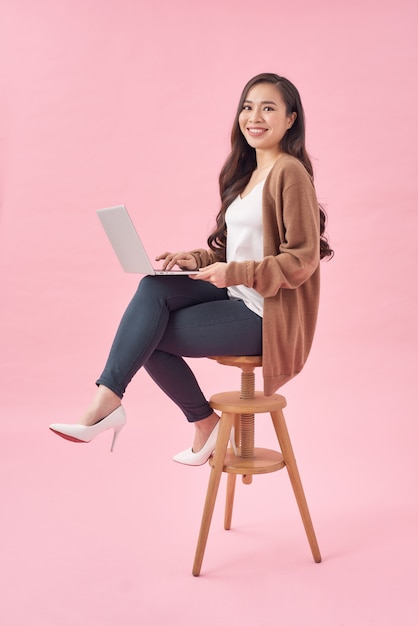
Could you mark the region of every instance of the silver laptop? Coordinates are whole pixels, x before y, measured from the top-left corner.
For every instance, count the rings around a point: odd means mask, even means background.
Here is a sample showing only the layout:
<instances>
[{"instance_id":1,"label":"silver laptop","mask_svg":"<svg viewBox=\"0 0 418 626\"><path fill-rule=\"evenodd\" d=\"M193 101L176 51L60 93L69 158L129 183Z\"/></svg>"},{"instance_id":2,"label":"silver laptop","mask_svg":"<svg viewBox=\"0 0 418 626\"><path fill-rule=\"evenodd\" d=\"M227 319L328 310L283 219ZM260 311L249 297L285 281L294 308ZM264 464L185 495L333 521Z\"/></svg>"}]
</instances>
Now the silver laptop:
<instances>
[{"instance_id":1,"label":"silver laptop","mask_svg":"<svg viewBox=\"0 0 418 626\"><path fill-rule=\"evenodd\" d=\"M118 206L96 210L100 220L124 271L130 273L134 273L150 275L180 275L197 274L199 271L177 270L163 270L153 268L152 264L148 256L125 206Z\"/></svg>"}]
</instances>

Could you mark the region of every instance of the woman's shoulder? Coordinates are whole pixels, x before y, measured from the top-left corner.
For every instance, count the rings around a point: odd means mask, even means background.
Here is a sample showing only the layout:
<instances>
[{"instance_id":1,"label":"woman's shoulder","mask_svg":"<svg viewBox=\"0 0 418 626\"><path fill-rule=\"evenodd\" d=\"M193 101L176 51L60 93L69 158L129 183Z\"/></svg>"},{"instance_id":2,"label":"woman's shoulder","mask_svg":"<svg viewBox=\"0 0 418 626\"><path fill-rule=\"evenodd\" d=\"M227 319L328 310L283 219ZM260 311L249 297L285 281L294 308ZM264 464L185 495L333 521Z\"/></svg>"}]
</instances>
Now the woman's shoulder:
<instances>
[{"instance_id":1,"label":"woman's shoulder","mask_svg":"<svg viewBox=\"0 0 418 626\"><path fill-rule=\"evenodd\" d=\"M312 182L312 179L302 162L298 159L290 154L282 154L276 161L269 174L266 181L274 185L279 181L285 180L286 182L290 183L294 180L295 181L308 180Z\"/></svg>"},{"instance_id":2,"label":"woman's shoulder","mask_svg":"<svg viewBox=\"0 0 418 626\"><path fill-rule=\"evenodd\" d=\"M308 173L302 162L298 159L290 154L284 153L277 159L270 173L273 177L285 173L290 175L293 174L296 176L300 176L301 175L310 177Z\"/></svg>"}]
</instances>

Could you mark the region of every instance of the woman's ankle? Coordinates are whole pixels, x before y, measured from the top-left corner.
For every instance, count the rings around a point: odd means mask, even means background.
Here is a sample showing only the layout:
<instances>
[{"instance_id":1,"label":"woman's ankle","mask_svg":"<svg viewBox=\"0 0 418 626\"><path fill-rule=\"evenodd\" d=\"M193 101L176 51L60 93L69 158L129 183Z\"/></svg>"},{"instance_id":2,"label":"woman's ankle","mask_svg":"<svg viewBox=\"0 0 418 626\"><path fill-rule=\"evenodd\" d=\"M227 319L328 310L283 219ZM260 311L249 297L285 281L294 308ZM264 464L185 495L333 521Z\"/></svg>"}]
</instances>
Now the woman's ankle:
<instances>
[{"instance_id":1,"label":"woman's ankle","mask_svg":"<svg viewBox=\"0 0 418 626\"><path fill-rule=\"evenodd\" d=\"M92 402L82 416L79 423L88 426L90 426L98 422L106 417L120 406L121 406L121 399L113 392L109 389L103 386L100 386Z\"/></svg>"},{"instance_id":2,"label":"woman's ankle","mask_svg":"<svg viewBox=\"0 0 418 626\"><path fill-rule=\"evenodd\" d=\"M216 426L219 420L219 416L215 413L212 413L209 417L199 421L195 423L195 435L193 444L192 448L193 452L199 452L200 450L205 444L211 433Z\"/></svg>"}]
</instances>

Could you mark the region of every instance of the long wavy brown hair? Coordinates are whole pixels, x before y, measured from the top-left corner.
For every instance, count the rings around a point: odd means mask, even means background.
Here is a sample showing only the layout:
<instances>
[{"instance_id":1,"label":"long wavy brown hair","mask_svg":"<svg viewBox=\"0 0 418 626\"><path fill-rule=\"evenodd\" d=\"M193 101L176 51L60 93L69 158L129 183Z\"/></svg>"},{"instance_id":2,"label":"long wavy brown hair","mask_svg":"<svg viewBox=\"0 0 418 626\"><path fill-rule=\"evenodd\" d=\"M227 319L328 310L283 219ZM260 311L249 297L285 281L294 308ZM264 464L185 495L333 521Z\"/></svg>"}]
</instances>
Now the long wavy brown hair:
<instances>
[{"instance_id":1,"label":"long wavy brown hair","mask_svg":"<svg viewBox=\"0 0 418 626\"><path fill-rule=\"evenodd\" d=\"M296 157L303 165L313 180L313 167L305 146L305 118L300 96L295 86L286 78L270 73L262 73L252 78L244 87L238 106L231 134L231 151L224 164L219 176L219 182L221 201L221 207L216 219L216 228L208 239L208 246L216 252L225 252L226 246L226 233L225 214L228 207L237 196L244 191L256 166L256 151L246 141L239 127L239 117L246 99L251 88L260 83L271 83L276 87L286 105L287 115L297 112L296 119L281 141L280 147L282 151ZM320 258L332 257L334 253L325 234L327 216L322 206L318 205L320 216Z\"/></svg>"}]
</instances>

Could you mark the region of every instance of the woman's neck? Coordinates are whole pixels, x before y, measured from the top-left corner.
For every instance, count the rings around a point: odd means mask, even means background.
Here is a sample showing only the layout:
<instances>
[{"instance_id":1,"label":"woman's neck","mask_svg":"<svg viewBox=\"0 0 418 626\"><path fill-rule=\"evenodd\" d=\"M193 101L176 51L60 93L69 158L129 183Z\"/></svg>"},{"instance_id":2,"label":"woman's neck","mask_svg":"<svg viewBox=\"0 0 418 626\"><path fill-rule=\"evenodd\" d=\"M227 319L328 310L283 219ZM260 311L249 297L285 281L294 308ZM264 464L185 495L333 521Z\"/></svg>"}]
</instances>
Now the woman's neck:
<instances>
[{"instance_id":1,"label":"woman's neck","mask_svg":"<svg viewBox=\"0 0 418 626\"><path fill-rule=\"evenodd\" d=\"M267 175L269 169L271 169L277 160L283 153L279 152L274 154L268 153L257 154L256 159L257 164L255 169L253 173L254 174L259 177L260 176Z\"/></svg>"},{"instance_id":2,"label":"woman's neck","mask_svg":"<svg viewBox=\"0 0 418 626\"><path fill-rule=\"evenodd\" d=\"M251 176L247 184L244 189L240 195L242 199L251 192L254 187L264 180L265 180L276 161L282 153L278 154L272 155L271 154L267 157L257 161L256 168L252 172Z\"/></svg>"},{"instance_id":3,"label":"woman's neck","mask_svg":"<svg viewBox=\"0 0 418 626\"><path fill-rule=\"evenodd\" d=\"M272 167L277 159L282 153L281 151L276 152L256 152L256 167L255 171L261 173L265 170Z\"/></svg>"}]
</instances>

